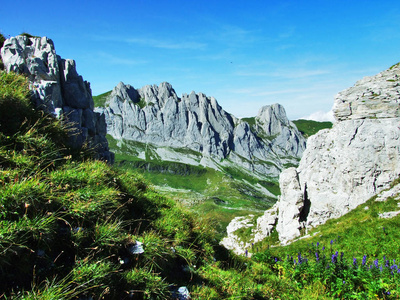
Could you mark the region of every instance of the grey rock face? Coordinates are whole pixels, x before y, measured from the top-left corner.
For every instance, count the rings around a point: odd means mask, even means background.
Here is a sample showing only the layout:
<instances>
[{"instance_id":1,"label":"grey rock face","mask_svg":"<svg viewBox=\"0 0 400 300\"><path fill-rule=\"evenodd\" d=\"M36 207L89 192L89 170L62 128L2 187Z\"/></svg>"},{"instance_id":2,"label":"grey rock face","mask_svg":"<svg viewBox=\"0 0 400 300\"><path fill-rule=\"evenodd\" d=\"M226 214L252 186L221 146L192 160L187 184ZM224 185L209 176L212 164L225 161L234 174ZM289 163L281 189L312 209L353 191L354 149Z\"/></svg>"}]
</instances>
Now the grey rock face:
<instances>
[{"instance_id":1,"label":"grey rock face","mask_svg":"<svg viewBox=\"0 0 400 300\"><path fill-rule=\"evenodd\" d=\"M282 192L281 193L280 201L277 202L278 216L278 220L276 227L280 240L283 241L290 240L300 235L300 228L301 230L300 221L301 223L300 216L304 206L304 194L299 183L298 174L295 168L290 168L281 173L279 181L280 187Z\"/></svg>"},{"instance_id":2,"label":"grey rock face","mask_svg":"<svg viewBox=\"0 0 400 300\"><path fill-rule=\"evenodd\" d=\"M278 104L262 108L253 126L227 113L220 107L215 98L193 92L179 98L169 83L163 83L158 86L145 86L136 90L132 86L119 83L113 90L106 104L106 108L98 111L104 111L108 131L114 138L132 140L164 147L185 148L201 153L205 157L211 157L218 161L227 159L247 169L264 175L277 176L285 163L296 163L305 148L305 141L294 125L288 121L283 107Z\"/></svg>"},{"instance_id":3,"label":"grey rock face","mask_svg":"<svg viewBox=\"0 0 400 300\"><path fill-rule=\"evenodd\" d=\"M400 68L400 64L398 64L374 76L366 77L359 81L352 87L340 92L335 98L334 109L334 115L337 121L356 119L373 118L387 118L400 117L400 84L399 80Z\"/></svg>"},{"instance_id":4,"label":"grey rock face","mask_svg":"<svg viewBox=\"0 0 400 300\"><path fill-rule=\"evenodd\" d=\"M338 122L329 130L323 130L308 139L307 146L297 169L291 168L283 171L280 176L280 186L282 194L277 204L279 211L277 226L281 242L285 243L300 235L299 229L303 227L308 228L325 223L328 219L340 217L381 191L389 187L392 181L400 175L400 138L399 95L398 87L400 82L398 76L400 72L400 67L396 66L373 77L366 78L356 83L354 87L339 93L335 100L335 115Z\"/></svg>"},{"instance_id":5,"label":"grey rock face","mask_svg":"<svg viewBox=\"0 0 400 300\"><path fill-rule=\"evenodd\" d=\"M104 116L94 112L94 106L89 83L83 80L76 70L75 61L68 59L63 59L57 55L52 41L45 37L40 38L36 37L30 38L23 36L17 36L6 40L1 50L1 56L7 72L23 73L27 75L30 81L36 107L54 115L59 116L62 114L66 121L73 125L74 133L71 137L70 143L73 148L80 148L86 144L96 150L99 158L109 161L113 161L113 154L108 151L108 143L105 137L106 132Z\"/></svg>"}]
</instances>

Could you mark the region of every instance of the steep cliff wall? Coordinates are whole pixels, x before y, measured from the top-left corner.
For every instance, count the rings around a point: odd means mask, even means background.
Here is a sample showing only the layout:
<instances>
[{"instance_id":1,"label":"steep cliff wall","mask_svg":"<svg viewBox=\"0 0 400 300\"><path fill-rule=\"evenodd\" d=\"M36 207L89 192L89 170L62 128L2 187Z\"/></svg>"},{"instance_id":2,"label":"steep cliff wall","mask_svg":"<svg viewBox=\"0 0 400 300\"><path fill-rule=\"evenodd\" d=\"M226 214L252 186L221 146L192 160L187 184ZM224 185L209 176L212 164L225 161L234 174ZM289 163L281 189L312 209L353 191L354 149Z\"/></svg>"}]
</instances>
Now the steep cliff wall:
<instances>
[{"instance_id":1,"label":"steep cliff wall","mask_svg":"<svg viewBox=\"0 0 400 300\"><path fill-rule=\"evenodd\" d=\"M76 70L75 61L68 59L63 59L57 55L52 41L45 37L36 37L18 36L10 38L5 41L1 50L1 56L7 73L11 71L26 74L30 80L33 97L36 107L54 115L58 117L63 117L68 124L72 125L74 133L70 136L70 143L72 147L77 148L87 146L95 150L99 158L109 161L113 161L113 155L108 148L108 143L105 137L106 133L105 116L94 112L94 106L89 83L83 80Z\"/></svg>"},{"instance_id":2,"label":"steep cliff wall","mask_svg":"<svg viewBox=\"0 0 400 300\"><path fill-rule=\"evenodd\" d=\"M299 229L313 227L326 222L329 218L336 218L346 213L384 189L388 188L393 180L399 177L400 173L400 73L399 64L374 76L365 78L359 81L352 87L338 94L335 99L334 114L337 121L332 129L321 131L307 140L307 147L297 169L291 168L282 172L280 183L282 194L278 203L278 208L280 212L277 223L277 229L279 233L281 242L286 242L301 234ZM293 196L294 186L289 182L295 182L299 196L295 200ZM292 211L283 217L281 210Z\"/></svg>"}]
</instances>

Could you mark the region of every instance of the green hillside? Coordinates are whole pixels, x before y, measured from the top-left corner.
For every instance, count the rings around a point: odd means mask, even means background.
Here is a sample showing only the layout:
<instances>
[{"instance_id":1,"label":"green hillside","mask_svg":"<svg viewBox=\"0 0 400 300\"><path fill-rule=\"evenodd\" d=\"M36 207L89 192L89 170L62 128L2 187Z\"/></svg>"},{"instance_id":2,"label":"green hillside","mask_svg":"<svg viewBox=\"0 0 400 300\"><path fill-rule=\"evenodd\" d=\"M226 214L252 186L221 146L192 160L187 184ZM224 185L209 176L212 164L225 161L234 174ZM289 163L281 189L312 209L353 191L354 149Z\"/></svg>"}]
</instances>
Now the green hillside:
<instances>
[{"instance_id":1,"label":"green hillside","mask_svg":"<svg viewBox=\"0 0 400 300\"><path fill-rule=\"evenodd\" d=\"M156 153L156 149L152 145L126 140L116 140L108 134L109 147L115 154L115 164L122 168L140 173L145 178L162 194L175 200L201 215L206 219L214 220L218 231L218 236L222 237L226 232L226 227L234 217L252 214L260 215L277 201L275 197L280 193L277 181L273 179L269 181L257 179L244 170L226 167L223 171L219 171L201 166L196 166L183 163L159 160ZM171 149L170 151L184 152L194 157L198 156L198 162L201 158L201 154L188 149ZM267 196L253 186L258 184L264 190L270 192L272 196ZM139 158L139 152L146 152L146 158Z\"/></svg>"},{"instance_id":2,"label":"green hillside","mask_svg":"<svg viewBox=\"0 0 400 300\"><path fill-rule=\"evenodd\" d=\"M94 103L95 107L105 107L105 105L107 98L111 93L113 91L109 91L102 94L95 96L93 96Z\"/></svg>"},{"instance_id":3,"label":"green hillside","mask_svg":"<svg viewBox=\"0 0 400 300\"><path fill-rule=\"evenodd\" d=\"M252 258L235 256L218 245L214 222L188 210L178 202L163 196L154 190L141 175L130 170L91 159L91 149L72 151L65 142L68 129L58 121L31 108L27 79L22 76L0 71L0 299L176 299L178 287L187 287L192 299L400 299L400 273L397 263L400 259L400 215L390 219L379 218L379 213L398 210L398 194L385 202L377 202L372 199L349 214L310 231L311 238L302 239L287 246L269 247L277 242L275 235L250 249L254 254ZM202 177L203 171L190 172Z\"/></svg>"},{"instance_id":4,"label":"green hillside","mask_svg":"<svg viewBox=\"0 0 400 300\"><path fill-rule=\"evenodd\" d=\"M293 122L301 133L302 133L305 138L307 138L315 134L320 130L324 129L328 129L332 128L333 124L332 122L328 122L328 121L324 122L320 122L311 120L300 119L298 120L294 120Z\"/></svg>"}]
</instances>

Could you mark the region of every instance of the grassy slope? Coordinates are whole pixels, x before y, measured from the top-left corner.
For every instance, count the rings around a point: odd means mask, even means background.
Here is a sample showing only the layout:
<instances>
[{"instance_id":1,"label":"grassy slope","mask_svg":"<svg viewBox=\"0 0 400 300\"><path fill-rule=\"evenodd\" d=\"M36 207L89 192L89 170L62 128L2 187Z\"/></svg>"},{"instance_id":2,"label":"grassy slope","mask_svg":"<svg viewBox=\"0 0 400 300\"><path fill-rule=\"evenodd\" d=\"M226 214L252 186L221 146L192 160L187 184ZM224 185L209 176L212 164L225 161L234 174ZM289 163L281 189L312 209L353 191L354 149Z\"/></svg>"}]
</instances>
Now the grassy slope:
<instances>
[{"instance_id":1,"label":"grassy slope","mask_svg":"<svg viewBox=\"0 0 400 300\"><path fill-rule=\"evenodd\" d=\"M112 91L109 91L102 94L95 96L93 96L94 103L95 107L104 107L108 96L110 95Z\"/></svg>"},{"instance_id":2,"label":"grassy slope","mask_svg":"<svg viewBox=\"0 0 400 300\"><path fill-rule=\"evenodd\" d=\"M275 202L275 198L269 198L255 189L250 185L258 183L275 194L279 194L279 189L275 181L268 182L259 180L244 173L239 170L227 169L225 173L209 168L159 160L150 147L137 142L125 141L121 143L108 136L110 149L115 152L116 164L127 169L133 169L140 173L148 180L163 194L174 199L202 215L207 219L218 220L217 227L220 237L225 234L225 228L234 217L252 214L260 215ZM138 159L138 149L146 150L147 160ZM187 154L198 155L196 152L188 150Z\"/></svg>"},{"instance_id":3,"label":"grassy slope","mask_svg":"<svg viewBox=\"0 0 400 300\"><path fill-rule=\"evenodd\" d=\"M55 121L32 111L27 100L26 84L21 84L21 77L0 73L0 112L7 106L28 116L18 125L1 118L0 145L0 296L9 299L77 299L81 296L99 299L167 299L171 297L170 286L187 285L193 299L394 299L400 298L399 276L396 268L390 269L384 265L394 266L393 259L399 260L400 244L399 216L392 219L378 219L377 213L398 209L397 198L380 204L371 200L347 215L314 229L311 233L316 233L312 238L295 242L289 246L266 249L266 243L258 245L259 253L252 260L231 255L217 246L212 223L200 221L199 217L152 190L143 178L136 173L109 166L102 162L84 159L81 152L72 153L67 149L62 136L64 129ZM143 242L145 251L141 254L130 253L137 241ZM344 258L332 264L330 255L336 251L344 251ZM303 259L308 256L309 261L293 262L289 256L299 259L299 252ZM313 261L314 252L319 252L322 264ZM367 255L366 267L362 266L361 257ZM353 256L358 259L357 267L353 266ZM374 267L377 258L378 268Z\"/></svg>"},{"instance_id":4,"label":"grassy slope","mask_svg":"<svg viewBox=\"0 0 400 300\"><path fill-rule=\"evenodd\" d=\"M294 121L293 122L301 133L302 133L305 138L307 138L317 133L319 130L332 128L333 125L332 122L321 122L310 120L299 119Z\"/></svg>"},{"instance_id":5,"label":"grassy slope","mask_svg":"<svg viewBox=\"0 0 400 300\"><path fill-rule=\"evenodd\" d=\"M85 158L82 152L71 152L64 143L63 134L65 130L58 122L31 109L27 89L28 85L22 76L0 73L0 111L13 109L25 115L26 119L17 119L12 123L2 117L0 124L0 297L23 299L72 299L80 295L94 295L98 298L123 299L130 295L135 299L166 299L170 293L170 285L197 285L200 277L193 272L194 265L200 267L212 261L213 249L217 247L210 224L202 222L199 218L183 209L173 201L163 197L152 190L140 175L110 167L106 163ZM143 242L145 251L141 255L129 253L138 241ZM187 266L188 272L182 271L182 266Z\"/></svg>"},{"instance_id":6,"label":"grassy slope","mask_svg":"<svg viewBox=\"0 0 400 300\"><path fill-rule=\"evenodd\" d=\"M254 251L259 253L254 256L256 260L274 262L277 257L279 261L274 265L286 268L288 273L298 281L299 285L303 288L306 283L311 289L310 293L316 297L328 293L333 296L344 298L367 299L400 299L400 269L397 263L400 259L400 215L389 219L378 217L381 212L398 211L400 202L398 194L384 202L377 202L374 197L347 214L337 219L332 219L308 232L309 237L300 239L287 246L279 246L276 236L272 237L254 245ZM305 264L299 264L299 253L303 261L308 260ZM318 284L317 280L322 281L323 285Z\"/></svg>"},{"instance_id":7,"label":"grassy slope","mask_svg":"<svg viewBox=\"0 0 400 300\"><path fill-rule=\"evenodd\" d=\"M255 295L265 299L271 295L276 295L275 288L267 283L267 277L257 279L257 284L246 269L245 260L232 256L218 245L215 236L214 224L210 221L204 222L196 214L189 212L174 201L164 197L154 191L138 173L108 166L105 162L90 160L90 151L71 151L65 143L65 130L59 122L31 109L27 82L22 76L0 73L0 111L14 111L13 122L4 114L0 121L0 296L9 299L79 299L92 297L98 299L170 299L173 288L186 285L194 299L222 299L231 298L252 299ZM140 254L133 253L139 242L143 243L144 252Z\"/></svg>"}]
</instances>

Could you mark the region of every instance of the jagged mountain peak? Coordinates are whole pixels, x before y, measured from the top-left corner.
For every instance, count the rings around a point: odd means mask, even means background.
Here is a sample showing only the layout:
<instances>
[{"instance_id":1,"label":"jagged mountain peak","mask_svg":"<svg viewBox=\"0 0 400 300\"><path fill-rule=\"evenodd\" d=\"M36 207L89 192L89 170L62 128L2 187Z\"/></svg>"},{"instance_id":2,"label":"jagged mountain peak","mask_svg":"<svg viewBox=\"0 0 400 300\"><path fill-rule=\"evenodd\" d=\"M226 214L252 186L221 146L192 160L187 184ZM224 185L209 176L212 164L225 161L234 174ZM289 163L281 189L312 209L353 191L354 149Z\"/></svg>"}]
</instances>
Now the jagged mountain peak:
<instances>
[{"instance_id":1,"label":"jagged mountain peak","mask_svg":"<svg viewBox=\"0 0 400 300\"><path fill-rule=\"evenodd\" d=\"M131 86L120 83L114 88L107 101L108 105L104 110L107 119L108 131L114 138L131 140L144 143L150 143L159 147L182 148L189 149L199 153L202 157L198 163L207 165L210 160L218 163L213 163L214 168L221 160L228 160L237 165L264 176L277 176L285 163L296 164L302 152L305 148L305 141L294 125L287 119L284 108L278 104L267 106L260 110L255 127L243 122L223 109L214 97L210 97L202 93L196 93L184 94L179 98L171 84L164 82L159 85L147 85L136 90Z\"/></svg>"}]
</instances>

